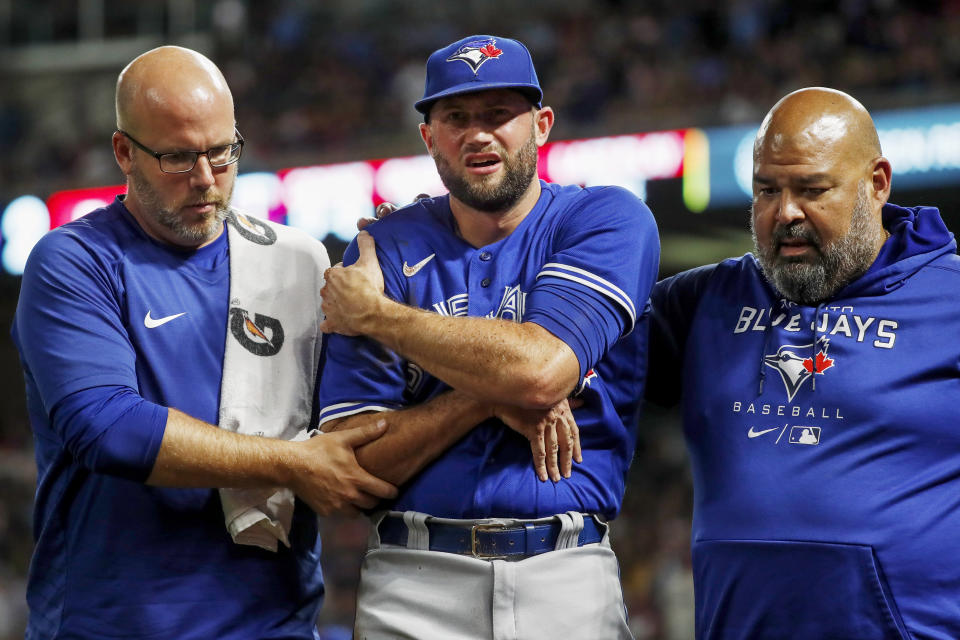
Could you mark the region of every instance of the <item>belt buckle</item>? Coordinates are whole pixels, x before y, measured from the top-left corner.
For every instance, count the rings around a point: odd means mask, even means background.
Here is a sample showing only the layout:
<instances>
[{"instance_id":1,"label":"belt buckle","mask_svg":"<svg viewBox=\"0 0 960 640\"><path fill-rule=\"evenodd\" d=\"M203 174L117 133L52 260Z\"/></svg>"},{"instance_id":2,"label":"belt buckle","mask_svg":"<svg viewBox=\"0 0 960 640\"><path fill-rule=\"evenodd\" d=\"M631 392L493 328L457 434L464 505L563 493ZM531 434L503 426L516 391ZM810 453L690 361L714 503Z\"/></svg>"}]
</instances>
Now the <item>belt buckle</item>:
<instances>
[{"instance_id":1,"label":"belt buckle","mask_svg":"<svg viewBox=\"0 0 960 640\"><path fill-rule=\"evenodd\" d=\"M474 557L480 559L496 559L508 557L505 555L489 555L478 551L477 531L493 531L506 529L506 525L499 523L485 523L472 525L470 538L471 544L470 554Z\"/></svg>"}]
</instances>

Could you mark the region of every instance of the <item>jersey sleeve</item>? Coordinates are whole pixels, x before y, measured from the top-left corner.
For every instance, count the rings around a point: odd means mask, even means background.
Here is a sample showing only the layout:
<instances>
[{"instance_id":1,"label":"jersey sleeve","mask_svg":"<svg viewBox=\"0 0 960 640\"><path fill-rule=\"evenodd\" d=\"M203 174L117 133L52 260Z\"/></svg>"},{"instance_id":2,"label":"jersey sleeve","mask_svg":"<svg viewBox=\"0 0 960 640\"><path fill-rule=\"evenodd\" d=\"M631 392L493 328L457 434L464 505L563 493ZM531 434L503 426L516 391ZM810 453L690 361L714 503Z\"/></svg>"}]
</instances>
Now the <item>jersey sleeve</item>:
<instances>
[{"instance_id":1,"label":"jersey sleeve","mask_svg":"<svg viewBox=\"0 0 960 640\"><path fill-rule=\"evenodd\" d=\"M166 408L146 403L140 398L135 366L136 356L122 320L120 286L111 262L86 246L72 231L64 229L47 234L36 246L26 265L13 330L23 364L35 386L43 411L71 454L91 469L138 480L146 479L156 457L165 427Z\"/></svg>"},{"instance_id":2,"label":"jersey sleeve","mask_svg":"<svg viewBox=\"0 0 960 640\"><path fill-rule=\"evenodd\" d=\"M67 448L84 467L97 472L117 476L137 482L145 482L151 472L160 448L168 415L167 408L145 400L128 387L110 386L99 386L72 393L56 404L52 412L52 424Z\"/></svg>"},{"instance_id":3,"label":"jersey sleeve","mask_svg":"<svg viewBox=\"0 0 960 640\"><path fill-rule=\"evenodd\" d=\"M125 328L121 308L121 286L112 265L103 256L92 251L69 230L57 230L43 237L30 255L23 276L13 331L24 362L35 379L44 408L48 413L59 400L76 391L101 385L115 385L138 389L135 365L136 355Z\"/></svg>"},{"instance_id":4,"label":"jersey sleeve","mask_svg":"<svg viewBox=\"0 0 960 640\"><path fill-rule=\"evenodd\" d=\"M659 240L655 221L648 207L628 191L615 187L606 187L591 191L565 219L558 230L553 250L538 274L536 284L530 294L524 319L541 325L569 345L579 359L581 379L594 366L620 337L631 332L643 313L659 267Z\"/></svg>"},{"instance_id":5,"label":"jersey sleeve","mask_svg":"<svg viewBox=\"0 0 960 640\"><path fill-rule=\"evenodd\" d=\"M331 420L348 417L359 413L396 410L403 406L407 371L406 362L395 353L372 339L331 334L328 339L320 372L318 388L319 426ZM384 294L392 299L403 301L402 281L393 265L396 261L386 259L388 245L382 247L381 242L391 242L376 236L378 257L384 278ZM353 264L360 256L355 238L344 252L343 265Z\"/></svg>"},{"instance_id":6,"label":"jersey sleeve","mask_svg":"<svg viewBox=\"0 0 960 640\"><path fill-rule=\"evenodd\" d=\"M651 297L651 310L648 369L651 373L645 388L646 399L662 406L672 406L679 402L682 389L682 371L687 339L701 296L717 266L713 264L686 271L662 280L655 285Z\"/></svg>"}]
</instances>

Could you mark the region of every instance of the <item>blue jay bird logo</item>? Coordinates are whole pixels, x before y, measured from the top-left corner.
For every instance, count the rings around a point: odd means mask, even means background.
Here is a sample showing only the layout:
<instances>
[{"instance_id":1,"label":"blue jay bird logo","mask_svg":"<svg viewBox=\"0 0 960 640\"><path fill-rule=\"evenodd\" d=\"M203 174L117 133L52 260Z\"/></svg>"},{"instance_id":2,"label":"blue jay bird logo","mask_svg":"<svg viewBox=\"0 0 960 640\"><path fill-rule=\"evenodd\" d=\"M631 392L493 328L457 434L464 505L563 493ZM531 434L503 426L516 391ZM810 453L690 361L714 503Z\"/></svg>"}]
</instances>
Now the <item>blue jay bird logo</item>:
<instances>
[{"instance_id":1,"label":"blue jay bird logo","mask_svg":"<svg viewBox=\"0 0 960 640\"><path fill-rule=\"evenodd\" d=\"M829 339L821 336L816 342L805 345L783 345L773 354L765 355L763 359L765 365L771 367L779 372L787 390L788 402L792 400L804 383L815 375L823 375L825 370L834 366L834 360L826 356L829 345ZM819 346L819 350L815 357L810 357L815 344Z\"/></svg>"},{"instance_id":2,"label":"blue jay bird logo","mask_svg":"<svg viewBox=\"0 0 960 640\"><path fill-rule=\"evenodd\" d=\"M481 66L489 60L498 58L503 52L496 47L496 41L492 39L488 40L480 40L468 42L462 46L451 56L446 60L450 62L459 60L467 64L473 71L475 75Z\"/></svg>"}]
</instances>

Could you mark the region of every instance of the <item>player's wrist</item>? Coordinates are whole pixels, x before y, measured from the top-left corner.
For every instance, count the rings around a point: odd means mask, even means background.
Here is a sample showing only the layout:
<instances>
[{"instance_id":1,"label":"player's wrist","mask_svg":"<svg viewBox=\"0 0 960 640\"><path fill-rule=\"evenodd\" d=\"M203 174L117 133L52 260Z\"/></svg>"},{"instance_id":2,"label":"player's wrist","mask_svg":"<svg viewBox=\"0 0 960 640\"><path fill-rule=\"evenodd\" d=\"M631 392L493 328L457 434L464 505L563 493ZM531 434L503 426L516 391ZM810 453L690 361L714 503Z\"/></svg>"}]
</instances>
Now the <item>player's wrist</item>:
<instances>
[{"instance_id":1,"label":"player's wrist","mask_svg":"<svg viewBox=\"0 0 960 640\"><path fill-rule=\"evenodd\" d=\"M361 319L360 333L367 336L396 351L401 353L401 345L405 342L404 338L407 331L413 329L409 315L410 308L381 294L369 308L371 310Z\"/></svg>"},{"instance_id":2,"label":"player's wrist","mask_svg":"<svg viewBox=\"0 0 960 640\"><path fill-rule=\"evenodd\" d=\"M453 403L455 413L450 416L454 419L461 418L472 425L476 425L489 419L495 417L495 405L487 401L482 400L466 392L455 389L452 389L446 394L449 401Z\"/></svg>"},{"instance_id":3,"label":"player's wrist","mask_svg":"<svg viewBox=\"0 0 960 640\"><path fill-rule=\"evenodd\" d=\"M471 398L475 417L478 424L482 422L490 419L499 417L498 412L499 405L475 398Z\"/></svg>"}]
</instances>

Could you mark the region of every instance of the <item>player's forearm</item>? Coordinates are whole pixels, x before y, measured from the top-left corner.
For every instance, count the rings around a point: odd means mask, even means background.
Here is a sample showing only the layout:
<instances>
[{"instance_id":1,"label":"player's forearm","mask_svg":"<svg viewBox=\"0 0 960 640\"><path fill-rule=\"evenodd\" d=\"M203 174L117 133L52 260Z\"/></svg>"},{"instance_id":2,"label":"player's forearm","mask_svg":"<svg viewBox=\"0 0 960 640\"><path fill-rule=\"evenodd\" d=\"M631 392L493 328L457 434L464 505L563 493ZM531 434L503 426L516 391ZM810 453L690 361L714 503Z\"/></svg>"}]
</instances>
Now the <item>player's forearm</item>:
<instances>
[{"instance_id":1,"label":"player's forearm","mask_svg":"<svg viewBox=\"0 0 960 640\"><path fill-rule=\"evenodd\" d=\"M275 439L246 436L227 431L191 417L174 409L170 409L160 449L147 483L156 486L181 487L226 487L241 488L290 486L294 470L290 467L299 457L295 443Z\"/></svg>"},{"instance_id":2,"label":"player's forearm","mask_svg":"<svg viewBox=\"0 0 960 640\"><path fill-rule=\"evenodd\" d=\"M539 409L550 408L570 394L579 379L579 363L572 349L544 328L532 323L516 323L498 319L471 317L448 317L400 304L383 297L376 311L365 324L364 333L420 366L452 387L489 402Z\"/></svg>"},{"instance_id":3,"label":"player's forearm","mask_svg":"<svg viewBox=\"0 0 960 640\"><path fill-rule=\"evenodd\" d=\"M361 447L356 450L357 459L361 466L370 473L395 485L404 483L429 463L445 451L478 424L491 416L491 407L460 391L453 390L440 395L421 405L399 411L368 413L328 422L322 426L324 431L337 431L362 427L386 419L388 427L386 433L380 438Z\"/></svg>"}]
</instances>

